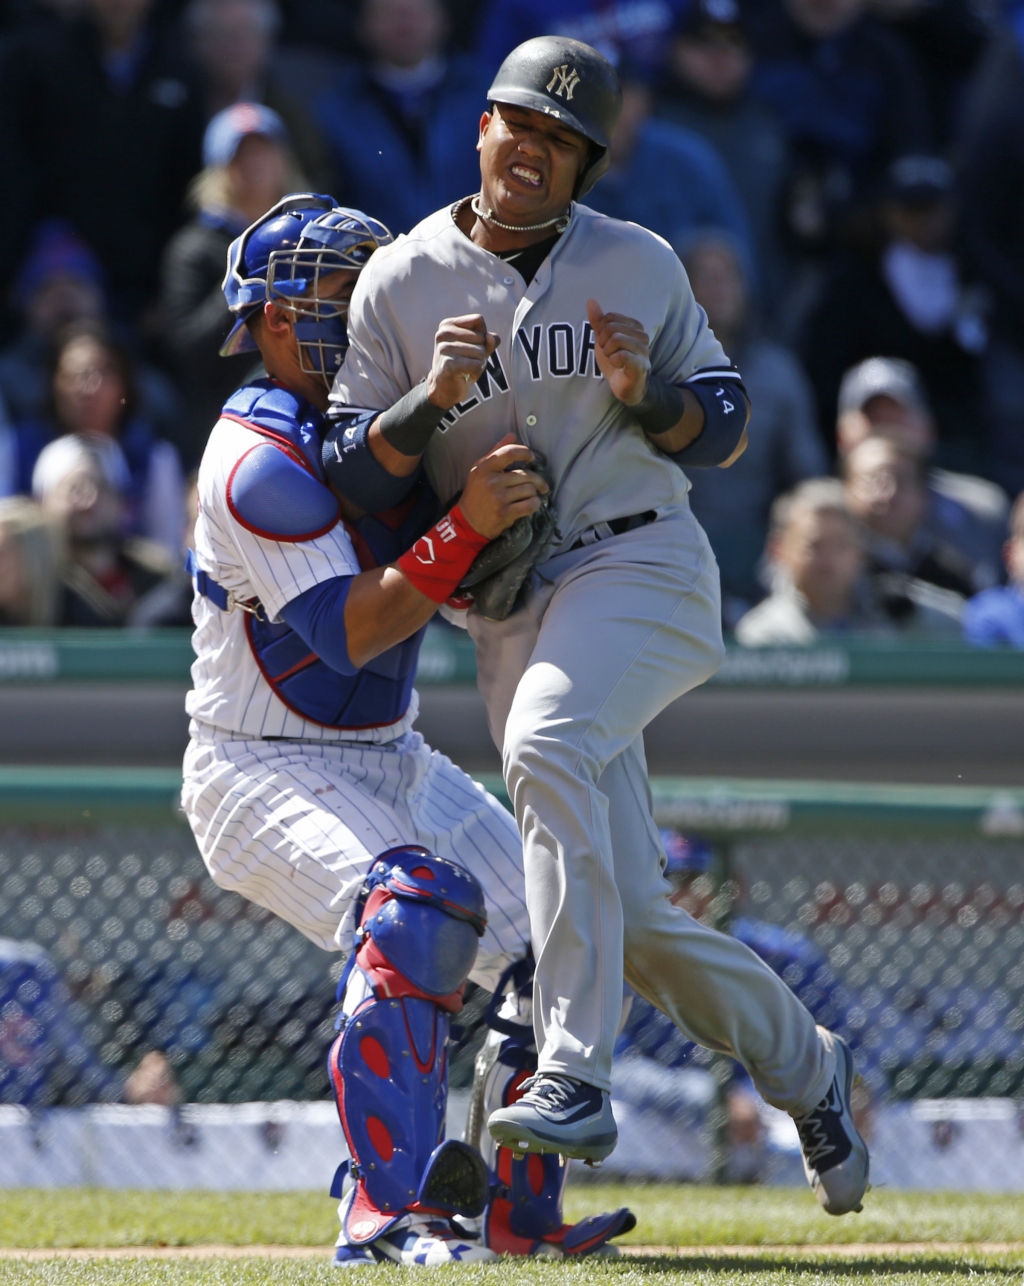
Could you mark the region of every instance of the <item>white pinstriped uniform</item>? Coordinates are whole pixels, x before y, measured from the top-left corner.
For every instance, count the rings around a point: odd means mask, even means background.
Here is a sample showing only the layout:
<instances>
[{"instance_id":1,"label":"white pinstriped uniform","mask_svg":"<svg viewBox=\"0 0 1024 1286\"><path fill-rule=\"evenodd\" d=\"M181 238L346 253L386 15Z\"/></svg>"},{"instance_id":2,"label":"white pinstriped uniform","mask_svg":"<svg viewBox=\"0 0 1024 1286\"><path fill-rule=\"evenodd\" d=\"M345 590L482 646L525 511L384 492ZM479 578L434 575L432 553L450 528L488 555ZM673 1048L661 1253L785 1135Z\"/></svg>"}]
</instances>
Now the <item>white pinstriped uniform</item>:
<instances>
[{"instance_id":1,"label":"white pinstriped uniform","mask_svg":"<svg viewBox=\"0 0 1024 1286\"><path fill-rule=\"evenodd\" d=\"M472 979L492 988L505 964L524 953L529 939L520 836L512 818L496 800L410 729L417 710L415 692L407 714L391 725L350 731L324 728L289 711L264 679L249 649L242 610L222 611L207 598L195 596L193 688L187 699L191 737L185 756L182 802L202 855L215 882L274 912L326 950L348 949L354 927L354 902L369 866L380 852L399 843L417 843L468 868L483 886L489 919ZM258 597L273 621L285 604L317 583L361 570L343 524L311 542L278 542L255 534L238 523L227 507L226 486L234 463L263 438L233 421L221 420L213 431L199 473L200 512L195 541L199 565L239 602Z\"/></svg>"},{"instance_id":2,"label":"white pinstriped uniform","mask_svg":"<svg viewBox=\"0 0 1024 1286\"><path fill-rule=\"evenodd\" d=\"M222 418L214 428L202 460L198 478L200 510L194 543L200 566L241 603L258 596L270 620L276 620L283 605L320 582L361 571L352 544L342 524L317 539L303 542L281 542L257 536L235 520L226 504L227 483L234 465L246 452L267 439L236 422ZM393 739L411 727L417 713L416 700L399 723L379 728L341 731L322 727L293 713L277 698L259 670L246 638L244 611L223 612L208 599L197 595L192 608L197 627L193 639L197 659L192 667L193 688L186 700L187 713L197 722L251 738L288 737L318 741L366 741L375 743Z\"/></svg>"}]
</instances>

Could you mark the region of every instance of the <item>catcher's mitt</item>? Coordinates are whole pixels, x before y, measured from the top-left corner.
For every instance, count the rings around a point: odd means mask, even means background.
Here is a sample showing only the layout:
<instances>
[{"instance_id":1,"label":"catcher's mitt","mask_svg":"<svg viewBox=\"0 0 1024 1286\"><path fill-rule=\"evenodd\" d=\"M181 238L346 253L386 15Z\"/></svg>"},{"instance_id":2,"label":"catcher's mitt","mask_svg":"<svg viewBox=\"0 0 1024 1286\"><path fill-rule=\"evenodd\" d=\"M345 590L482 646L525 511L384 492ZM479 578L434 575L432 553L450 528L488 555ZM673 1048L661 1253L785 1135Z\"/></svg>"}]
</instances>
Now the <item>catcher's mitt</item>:
<instances>
[{"instance_id":1,"label":"catcher's mitt","mask_svg":"<svg viewBox=\"0 0 1024 1286\"><path fill-rule=\"evenodd\" d=\"M540 561L551 543L557 529L550 491L541 498L541 506L534 514L521 517L479 553L458 588L459 593L468 595L485 618L497 621L505 620L521 603L523 586L531 569ZM536 461L530 467L551 483L543 468Z\"/></svg>"}]
</instances>

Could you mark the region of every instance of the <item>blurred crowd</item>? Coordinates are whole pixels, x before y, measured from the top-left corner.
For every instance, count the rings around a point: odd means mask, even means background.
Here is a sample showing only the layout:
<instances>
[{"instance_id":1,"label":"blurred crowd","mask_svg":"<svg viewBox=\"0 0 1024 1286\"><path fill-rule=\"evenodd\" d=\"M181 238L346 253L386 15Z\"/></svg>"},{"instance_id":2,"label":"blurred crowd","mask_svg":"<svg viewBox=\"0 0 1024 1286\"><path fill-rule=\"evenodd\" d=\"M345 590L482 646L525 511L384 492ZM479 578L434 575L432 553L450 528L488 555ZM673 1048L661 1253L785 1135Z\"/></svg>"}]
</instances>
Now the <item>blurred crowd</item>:
<instances>
[{"instance_id":1,"label":"blurred crowd","mask_svg":"<svg viewBox=\"0 0 1024 1286\"><path fill-rule=\"evenodd\" d=\"M219 289L229 242L289 190L321 190L403 232L431 211L477 189L476 127L494 69L519 41L552 31L583 39L614 59L625 96L609 171L586 200L598 210L648 226L675 247L715 331L743 375L753 406L748 452L730 471L694 471L691 500L722 568L724 623L744 645L799 644L839 632L965 637L979 644L1024 646L1024 501L1024 370L1024 0L0 0L0 289L9 307L0 311L0 623L45 626L188 625L190 590L180 563L194 517L194 472L223 399L252 373L252 355L217 356L230 321Z\"/></svg>"}]
</instances>

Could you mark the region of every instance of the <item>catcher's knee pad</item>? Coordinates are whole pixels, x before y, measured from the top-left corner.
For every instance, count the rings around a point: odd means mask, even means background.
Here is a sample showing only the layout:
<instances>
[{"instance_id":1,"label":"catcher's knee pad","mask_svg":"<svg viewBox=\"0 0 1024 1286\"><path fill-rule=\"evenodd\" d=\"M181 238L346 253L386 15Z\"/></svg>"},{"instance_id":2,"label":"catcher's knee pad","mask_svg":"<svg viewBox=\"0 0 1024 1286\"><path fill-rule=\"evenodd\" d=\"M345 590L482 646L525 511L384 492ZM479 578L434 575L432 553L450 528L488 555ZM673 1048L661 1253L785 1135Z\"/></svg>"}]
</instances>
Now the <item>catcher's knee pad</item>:
<instances>
[{"instance_id":1,"label":"catcher's knee pad","mask_svg":"<svg viewBox=\"0 0 1024 1286\"><path fill-rule=\"evenodd\" d=\"M486 1201L487 1173L481 1157L466 1144L442 1141L447 1099L447 1045L451 1013L461 1009L463 991L485 924L483 894L475 878L461 867L413 847L386 852L373 866L357 935L354 968L346 980L344 1010L327 1065L351 1159L349 1173L356 1182L343 1216L344 1235L356 1246L376 1239L410 1209L479 1215Z\"/></svg>"}]
</instances>

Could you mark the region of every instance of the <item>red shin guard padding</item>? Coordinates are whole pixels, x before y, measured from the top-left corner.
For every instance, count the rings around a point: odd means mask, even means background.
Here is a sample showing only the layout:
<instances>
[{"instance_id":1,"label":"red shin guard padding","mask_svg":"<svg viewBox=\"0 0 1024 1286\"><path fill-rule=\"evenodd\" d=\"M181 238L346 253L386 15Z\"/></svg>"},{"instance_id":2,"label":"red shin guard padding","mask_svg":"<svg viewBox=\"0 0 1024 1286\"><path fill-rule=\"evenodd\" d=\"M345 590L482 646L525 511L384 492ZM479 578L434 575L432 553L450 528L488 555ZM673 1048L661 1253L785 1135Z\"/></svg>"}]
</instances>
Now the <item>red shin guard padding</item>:
<instances>
[{"instance_id":1,"label":"red shin guard padding","mask_svg":"<svg viewBox=\"0 0 1024 1286\"><path fill-rule=\"evenodd\" d=\"M634 1215L626 1208L587 1217L573 1226L562 1221L562 1199L569 1168L556 1155L530 1153L516 1160L509 1148L498 1147L495 1161L498 1195L493 1196L485 1218L485 1242L495 1252L520 1256L544 1253L545 1247L552 1247L566 1256L577 1256L594 1252L614 1237L631 1230L637 1224ZM502 1106L514 1103L523 1096L522 1083L530 1076L527 1069L512 1070L501 1094Z\"/></svg>"}]
</instances>

